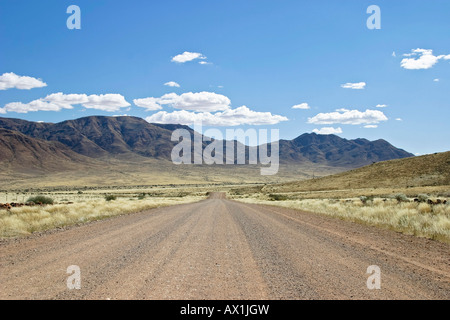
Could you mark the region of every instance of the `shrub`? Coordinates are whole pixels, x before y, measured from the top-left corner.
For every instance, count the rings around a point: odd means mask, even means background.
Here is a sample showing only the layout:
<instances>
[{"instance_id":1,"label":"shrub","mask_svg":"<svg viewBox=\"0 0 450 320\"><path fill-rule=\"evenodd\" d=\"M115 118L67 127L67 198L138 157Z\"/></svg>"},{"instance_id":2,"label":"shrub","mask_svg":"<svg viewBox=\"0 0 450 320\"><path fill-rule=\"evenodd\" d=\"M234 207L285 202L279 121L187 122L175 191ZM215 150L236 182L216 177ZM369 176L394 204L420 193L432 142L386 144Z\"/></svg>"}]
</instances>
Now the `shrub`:
<instances>
[{"instance_id":1,"label":"shrub","mask_svg":"<svg viewBox=\"0 0 450 320\"><path fill-rule=\"evenodd\" d=\"M117 199L118 198L114 195L106 195L105 198L106 201L113 201Z\"/></svg>"},{"instance_id":2,"label":"shrub","mask_svg":"<svg viewBox=\"0 0 450 320\"><path fill-rule=\"evenodd\" d=\"M138 200L141 200L145 199L146 194L144 193L138 195Z\"/></svg>"},{"instance_id":3,"label":"shrub","mask_svg":"<svg viewBox=\"0 0 450 320\"><path fill-rule=\"evenodd\" d=\"M409 202L409 200L405 194L400 193L395 195L394 196L394 197L399 203L404 202Z\"/></svg>"},{"instance_id":4,"label":"shrub","mask_svg":"<svg viewBox=\"0 0 450 320\"><path fill-rule=\"evenodd\" d=\"M45 204L52 205L54 204L54 200L52 198L41 195L37 195L39 196L30 197L26 202L30 203L32 202L36 204L39 203Z\"/></svg>"},{"instance_id":5,"label":"shrub","mask_svg":"<svg viewBox=\"0 0 450 320\"><path fill-rule=\"evenodd\" d=\"M417 197L418 201L422 203L423 202L427 202L427 201L429 198L429 196L425 194L419 194Z\"/></svg>"},{"instance_id":6,"label":"shrub","mask_svg":"<svg viewBox=\"0 0 450 320\"><path fill-rule=\"evenodd\" d=\"M269 196L270 200L275 201L283 201L288 199L288 197L284 195L276 194L270 194Z\"/></svg>"},{"instance_id":7,"label":"shrub","mask_svg":"<svg viewBox=\"0 0 450 320\"><path fill-rule=\"evenodd\" d=\"M362 196L361 195L360 200L364 205L368 203L366 202L372 202L374 198L374 196Z\"/></svg>"}]
</instances>

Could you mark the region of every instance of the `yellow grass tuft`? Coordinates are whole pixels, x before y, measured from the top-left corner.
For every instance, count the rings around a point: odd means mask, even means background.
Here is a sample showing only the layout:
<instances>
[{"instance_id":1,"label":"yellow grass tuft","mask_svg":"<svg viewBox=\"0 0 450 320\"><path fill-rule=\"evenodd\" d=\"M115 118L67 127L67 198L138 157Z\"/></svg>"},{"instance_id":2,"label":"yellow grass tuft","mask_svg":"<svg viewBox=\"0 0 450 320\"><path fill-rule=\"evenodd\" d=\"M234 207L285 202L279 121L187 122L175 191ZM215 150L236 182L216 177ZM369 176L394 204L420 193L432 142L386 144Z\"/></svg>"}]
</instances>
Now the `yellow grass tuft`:
<instances>
[{"instance_id":1,"label":"yellow grass tuft","mask_svg":"<svg viewBox=\"0 0 450 320\"><path fill-rule=\"evenodd\" d=\"M102 219L124 214L128 214L158 207L199 201L205 198L204 196L188 196L176 198L151 198L133 201L126 199L122 199L108 202L104 200L96 200L83 202L75 204L59 204L51 206L37 207L26 207L14 208L9 212L5 210L0 210L0 238L11 237L29 234L38 231L42 231Z\"/></svg>"},{"instance_id":2,"label":"yellow grass tuft","mask_svg":"<svg viewBox=\"0 0 450 320\"><path fill-rule=\"evenodd\" d=\"M327 215L354 222L386 228L407 234L424 237L445 242L450 242L450 205L431 205L424 203L405 202L399 203L394 199L388 199L384 201L381 199L374 199L374 201L365 205L359 200L348 201L344 200L312 199L277 201L270 201L260 196L242 198L236 198L236 200L248 203L253 203L273 205L312 212Z\"/></svg>"}]
</instances>

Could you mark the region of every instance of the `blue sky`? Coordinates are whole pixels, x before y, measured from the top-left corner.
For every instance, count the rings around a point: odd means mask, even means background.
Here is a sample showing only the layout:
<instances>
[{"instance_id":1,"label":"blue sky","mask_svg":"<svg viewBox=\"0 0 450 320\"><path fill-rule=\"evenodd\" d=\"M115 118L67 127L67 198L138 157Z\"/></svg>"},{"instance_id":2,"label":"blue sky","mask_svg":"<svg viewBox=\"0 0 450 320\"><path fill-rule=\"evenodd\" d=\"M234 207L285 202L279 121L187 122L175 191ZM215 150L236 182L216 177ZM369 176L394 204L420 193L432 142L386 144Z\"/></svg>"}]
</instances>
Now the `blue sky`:
<instances>
[{"instance_id":1,"label":"blue sky","mask_svg":"<svg viewBox=\"0 0 450 320\"><path fill-rule=\"evenodd\" d=\"M305 132L335 132L343 138L385 139L396 146L419 155L450 150L449 120L450 116L450 2L446 0L410 1L370 1L356 0L340 1L260 0L148 1L54 0L31 1L1 0L0 8L0 116L37 121L56 122L92 115L130 115L161 122L186 122L200 118L211 126L280 129L280 138L291 139ZM369 30L365 23L370 15L366 11L370 5L378 5L381 11L381 30ZM70 15L66 11L70 5L77 5L81 10L81 30L68 30L66 22ZM179 87L164 85L174 81ZM292 109L299 105L309 109Z\"/></svg>"}]
</instances>

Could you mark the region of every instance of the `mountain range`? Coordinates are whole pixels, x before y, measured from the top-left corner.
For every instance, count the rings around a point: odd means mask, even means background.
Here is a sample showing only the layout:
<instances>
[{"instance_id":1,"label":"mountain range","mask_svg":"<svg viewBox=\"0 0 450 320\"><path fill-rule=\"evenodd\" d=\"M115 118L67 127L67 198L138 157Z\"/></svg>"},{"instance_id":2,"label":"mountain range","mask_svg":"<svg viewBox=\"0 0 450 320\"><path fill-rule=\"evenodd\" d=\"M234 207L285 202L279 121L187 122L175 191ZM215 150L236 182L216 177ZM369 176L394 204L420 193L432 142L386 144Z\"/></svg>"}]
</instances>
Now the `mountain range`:
<instances>
[{"instance_id":1,"label":"mountain range","mask_svg":"<svg viewBox=\"0 0 450 320\"><path fill-rule=\"evenodd\" d=\"M172 132L176 129L185 129L192 133L192 129L186 126L180 125L152 124L140 118L127 116L123 117L90 116L74 120L69 120L55 124L51 123L32 122L19 119L5 118L0 118L0 163L15 163L21 167L42 166L46 163L58 161L62 163L73 162L87 162L91 159L101 159L126 155L128 159L141 157L165 160L170 160L172 149L178 142L171 141ZM365 139L348 140L334 135L320 135L313 133L305 133L292 140L279 140L280 156L280 162L290 164L300 164L305 162L336 167L342 167L355 168L381 161L410 157L412 154L393 146L385 140L370 141Z\"/></svg>"}]
</instances>

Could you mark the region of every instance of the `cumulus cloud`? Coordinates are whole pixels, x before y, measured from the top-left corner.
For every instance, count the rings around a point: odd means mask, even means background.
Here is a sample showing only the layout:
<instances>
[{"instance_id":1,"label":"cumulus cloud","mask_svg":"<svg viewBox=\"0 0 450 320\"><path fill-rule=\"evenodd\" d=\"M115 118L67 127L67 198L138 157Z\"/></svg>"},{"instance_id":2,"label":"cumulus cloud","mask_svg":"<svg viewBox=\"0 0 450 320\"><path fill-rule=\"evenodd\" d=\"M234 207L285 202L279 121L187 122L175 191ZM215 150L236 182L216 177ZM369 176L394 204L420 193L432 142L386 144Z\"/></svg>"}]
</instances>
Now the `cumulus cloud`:
<instances>
[{"instance_id":1,"label":"cumulus cloud","mask_svg":"<svg viewBox=\"0 0 450 320\"><path fill-rule=\"evenodd\" d=\"M417 49L413 49L410 53L402 55L405 57L401 62L401 67L412 70L425 69L430 69L442 59L446 60L450 60L450 55L441 55L437 56L433 55L433 50L429 49L423 49L419 48Z\"/></svg>"},{"instance_id":2,"label":"cumulus cloud","mask_svg":"<svg viewBox=\"0 0 450 320\"><path fill-rule=\"evenodd\" d=\"M370 128L368 129L373 128L378 128L378 125L365 125L364 128Z\"/></svg>"},{"instance_id":3,"label":"cumulus cloud","mask_svg":"<svg viewBox=\"0 0 450 320\"><path fill-rule=\"evenodd\" d=\"M43 87L48 85L40 79L35 78L27 76L19 76L11 72L12 73L5 73L0 76L0 90L5 90L13 88L19 89L26 90Z\"/></svg>"},{"instance_id":4,"label":"cumulus cloud","mask_svg":"<svg viewBox=\"0 0 450 320\"><path fill-rule=\"evenodd\" d=\"M59 111L64 108L68 109L72 109L73 107L69 105L67 106L63 106L52 103L46 102L42 100L35 100L25 104L21 102L14 102L6 104L4 108L0 109L0 113L14 112L19 113L24 113L40 111Z\"/></svg>"},{"instance_id":5,"label":"cumulus cloud","mask_svg":"<svg viewBox=\"0 0 450 320\"><path fill-rule=\"evenodd\" d=\"M0 113L12 112L23 113L42 111L59 111L63 109L73 109L73 105L81 105L87 108L111 112L120 110L120 108L130 106L123 96L119 94L88 95L84 94L64 94L62 92L51 94L43 98L26 103L18 102L7 103L3 108L0 108Z\"/></svg>"},{"instance_id":6,"label":"cumulus cloud","mask_svg":"<svg viewBox=\"0 0 450 320\"><path fill-rule=\"evenodd\" d=\"M169 81L171 82L168 82L164 84L165 86L174 87L179 87L181 86L177 83L173 81Z\"/></svg>"},{"instance_id":7,"label":"cumulus cloud","mask_svg":"<svg viewBox=\"0 0 450 320\"><path fill-rule=\"evenodd\" d=\"M204 54L193 52L187 52L187 51L183 53L175 56L176 57L173 57L171 61L174 62L179 63L183 63L191 61L198 59L202 59L203 60L207 58L203 55Z\"/></svg>"},{"instance_id":8,"label":"cumulus cloud","mask_svg":"<svg viewBox=\"0 0 450 320\"><path fill-rule=\"evenodd\" d=\"M385 104L379 104L375 106L377 107L375 108L385 108L389 106Z\"/></svg>"},{"instance_id":9,"label":"cumulus cloud","mask_svg":"<svg viewBox=\"0 0 450 320\"><path fill-rule=\"evenodd\" d=\"M403 121L403 119L401 118L397 118L394 120L399 121Z\"/></svg>"},{"instance_id":10,"label":"cumulus cloud","mask_svg":"<svg viewBox=\"0 0 450 320\"><path fill-rule=\"evenodd\" d=\"M159 110L163 108L162 107L158 102L159 101L158 98L148 97L150 98L138 99L134 99L133 102L136 106L144 108L148 110L149 111Z\"/></svg>"},{"instance_id":11,"label":"cumulus cloud","mask_svg":"<svg viewBox=\"0 0 450 320\"><path fill-rule=\"evenodd\" d=\"M221 111L229 109L231 102L229 98L223 95L210 92L199 92L197 93L189 92L179 95L172 93L166 94L159 98L152 97L143 99L138 99L134 100L135 104L140 107L146 108L148 110L154 110L161 109L164 105L168 105L176 109L203 112L208 112ZM150 109L146 106L150 106Z\"/></svg>"},{"instance_id":12,"label":"cumulus cloud","mask_svg":"<svg viewBox=\"0 0 450 320\"><path fill-rule=\"evenodd\" d=\"M305 110L310 109L310 106L306 103L300 103L302 104L295 105L291 108L294 109L301 109Z\"/></svg>"},{"instance_id":13,"label":"cumulus cloud","mask_svg":"<svg viewBox=\"0 0 450 320\"><path fill-rule=\"evenodd\" d=\"M437 78L432 81L436 82L439 82L441 80Z\"/></svg>"},{"instance_id":14,"label":"cumulus cloud","mask_svg":"<svg viewBox=\"0 0 450 320\"><path fill-rule=\"evenodd\" d=\"M308 123L315 124L347 124L351 125L370 124L376 124L382 121L387 121L388 119L384 114L384 113L378 110L367 110L363 112L356 110L350 110L342 109L339 111L328 113L320 113L313 117L308 119Z\"/></svg>"},{"instance_id":15,"label":"cumulus cloud","mask_svg":"<svg viewBox=\"0 0 450 320\"><path fill-rule=\"evenodd\" d=\"M146 118L147 121L151 123L176 124L191 125L195 122L200 122L206 126L228 126L251 125L271 125L276 124L282 121L287 121L288 118L278 115L273 115L269 112L258 112L251 110L245 106L234 109L228 109L222 112L211 113L209 112L203 112L197 113L184 110L171 112L161 111Z\"/></svg>"},{"instance_id":16,"label":"cumulus cloud","mask_svg":"<svg viewBox=\"0 0 450 320\"><path fill-rule=\"evenodd\" d=\"M85 108L94 109L111 112L115 112L121 109L119 108L131 106L130 105L121 94L105 94L103 95L91 95L87 97L88 101L82 104Z\"/></svg>"},{"instance_id":17,"label":"cumulus cloud","mask_svg":"<svg viewBox=\"0 0 450 320\"><path fill-rule=\"evenodd\" d=\"M320 129L314 129L313 132L317 134L323 135L336 134L340 134L343 132L341 128L340 127L336 128L330 127L324 127Z\"/></svg>"},{"instance_id":18,"label":"cumulus cloud","mask_svg":"<svg viewBox=\"0 0 450 320\"><path fill-rule=\"evenodd\" d=\"M342 88L350 89L359 90L365 89L366 83L364 82L360 82L358 83L346 83L341 85Z\"/></svg>"}]
</instances>

